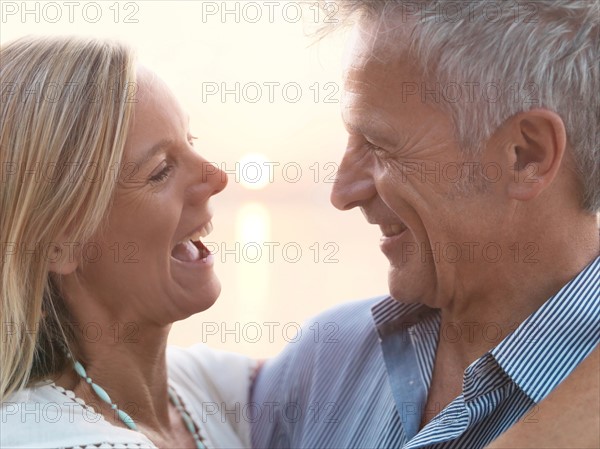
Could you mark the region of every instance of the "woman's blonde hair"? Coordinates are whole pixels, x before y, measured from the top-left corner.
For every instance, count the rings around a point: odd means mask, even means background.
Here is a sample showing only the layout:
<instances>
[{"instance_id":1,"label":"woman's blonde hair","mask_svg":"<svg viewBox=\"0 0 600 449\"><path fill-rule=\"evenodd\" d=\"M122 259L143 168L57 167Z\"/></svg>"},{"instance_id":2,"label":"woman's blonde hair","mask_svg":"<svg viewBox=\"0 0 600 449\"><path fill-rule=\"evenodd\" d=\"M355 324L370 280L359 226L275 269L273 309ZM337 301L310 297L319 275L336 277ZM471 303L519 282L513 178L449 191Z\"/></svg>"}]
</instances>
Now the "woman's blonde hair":
<instances>
[{"instance_id":1,"label":"woman's blonde hair","mask_svg":"<svg viewBox=\"0 0 600 449\"><path fill-rule=\"evenodd\" d=\"M62 348L69 345L73 337L69 330L68 315L49 271L50 258L54 257L57 240L67 237L72 249L80 242L86 242L102 225L112 199L135 100L135 69L133 52L123 44L94 38L72 37L24 37L0 47L0 244L0 401L5 400L12 392L64 370L68 361Z\"/></svg>"}]
</instances>

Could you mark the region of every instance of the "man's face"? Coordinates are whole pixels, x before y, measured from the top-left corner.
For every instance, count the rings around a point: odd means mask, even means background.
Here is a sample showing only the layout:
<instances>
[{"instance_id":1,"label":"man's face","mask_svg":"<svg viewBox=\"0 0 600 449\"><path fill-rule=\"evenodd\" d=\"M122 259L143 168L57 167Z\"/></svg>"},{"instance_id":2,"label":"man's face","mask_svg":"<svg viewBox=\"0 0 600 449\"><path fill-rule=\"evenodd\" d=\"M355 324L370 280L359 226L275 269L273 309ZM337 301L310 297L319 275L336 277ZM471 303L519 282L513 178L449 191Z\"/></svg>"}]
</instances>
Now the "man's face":
<instances>
[{"instance_id":1,"label":"man's face","mask_svg":"<svg viewBox=\"0 0 600 449\"><path fill-rule=\"evenodd\" d=\"M507 206L500 183L487 182L478 175L482 166L500 169L501 163L492 157L498 153L489 149L502 144L492 138L480 158L468 160L458 146L450 115L442 110L432 97L424 103L420 91L425 81L413 62L405 54L402 34L377 34L377 25L362 23L355 31L345 72L342 116L349 134L348 142L333 190L331 200L336 207L344 210L359 206L368 222L379 225L382 231L381 250L389 260L389 285L392 296L406 302L419 302L436 307L444 307L458 295L477 294L493 276L498 246L505 251L502 234L502 212ZM416 85L419 92L414 95L405 94Z\"/></svg>"}]
</instances>

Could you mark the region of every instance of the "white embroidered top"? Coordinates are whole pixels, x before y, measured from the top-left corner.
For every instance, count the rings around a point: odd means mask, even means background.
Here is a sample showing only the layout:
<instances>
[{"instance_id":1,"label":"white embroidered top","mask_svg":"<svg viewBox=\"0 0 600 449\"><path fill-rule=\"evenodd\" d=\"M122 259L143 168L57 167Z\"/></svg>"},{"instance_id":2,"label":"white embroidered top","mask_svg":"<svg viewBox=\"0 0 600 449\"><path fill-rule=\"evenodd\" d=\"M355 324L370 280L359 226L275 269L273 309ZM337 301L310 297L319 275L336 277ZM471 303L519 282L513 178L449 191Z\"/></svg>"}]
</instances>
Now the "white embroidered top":
<instances>
[{"instance_id":1,"label":"white embroidered top","mask_svg":"<svg viewBox=\"0 0 600 449\"><path fill-rule=\"evenodd\" d=\"M247 448L251 446L248 407L251 378L256 367L256 361L239 354L213 350L201 343L188 349L169 347L167 351L167 360L169 383L181 398L183 405L194 422L199 428L207 448ZM111 424L75 394L51 383L18 391L2 404L0 410L0 448L94 448L156 448L154 444L141 433ZM135 415L133 408L124 406L125 411Z\"/></svg>"}]
</instances>

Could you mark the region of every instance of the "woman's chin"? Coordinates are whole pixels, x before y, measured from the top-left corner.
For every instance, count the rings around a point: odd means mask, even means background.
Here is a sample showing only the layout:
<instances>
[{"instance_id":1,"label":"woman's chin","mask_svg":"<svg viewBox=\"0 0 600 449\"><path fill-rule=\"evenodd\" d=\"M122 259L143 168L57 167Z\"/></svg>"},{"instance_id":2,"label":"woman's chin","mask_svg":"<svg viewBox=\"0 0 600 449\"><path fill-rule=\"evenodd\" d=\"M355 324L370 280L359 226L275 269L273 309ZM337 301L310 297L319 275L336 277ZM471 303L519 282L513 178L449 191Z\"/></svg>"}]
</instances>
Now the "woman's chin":
<instances>
[{"instance_id":1,"label":"woman's chin","mask_svg":"<svg viewBox=\"0 0 600 449\"><path fill-rule=\"evenodd\" d=\"M197 290L196 294L191 295L182 308L187 315L180 319L183 319L194 314L203 312L213 306L219 297L221 290L221 285L219 280L215 275L214 278L207 282L201 288Z\"/></svg>"},{"instance_id":2,"label":"woman's chin","mask_svg":"<svg viewBox=\"0 0 600 449\"><path fill-rule=\"evenodd\" d=\"M204 311L211 307L217 300L221 292L221 284L213 268L213 259L211 256L207 264L201 261L188 263L171 258L173 265L172 278L177 285L177 289L183 297L177 301L178 309L186 313L187 316Z\"/></svg>"}]
</instances>

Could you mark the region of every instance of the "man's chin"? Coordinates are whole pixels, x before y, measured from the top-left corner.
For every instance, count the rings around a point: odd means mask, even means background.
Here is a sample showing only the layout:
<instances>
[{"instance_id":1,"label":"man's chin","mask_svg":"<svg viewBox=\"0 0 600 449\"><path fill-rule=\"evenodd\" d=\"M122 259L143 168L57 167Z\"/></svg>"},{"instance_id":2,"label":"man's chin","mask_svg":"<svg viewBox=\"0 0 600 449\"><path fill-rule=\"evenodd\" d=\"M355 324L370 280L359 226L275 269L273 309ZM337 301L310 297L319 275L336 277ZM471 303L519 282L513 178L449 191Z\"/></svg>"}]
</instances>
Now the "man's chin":
<instances>
[{"instance_id":1,"label":"man's chin","mask_svg":"<svg viewBox=\"0 0 600 449\"><path fill-rule=\"evenodd\" d=\"M411 291L410 284L404 279L405 276L398 272L398 267L390 266L388 273L388 282L389 292L392 297L396 300L405 303L412 303L409 292Z\"/></svg>"},{"instance_id":2,"label":"man's chin","mask_svg":"<svg viewBox=\"0 0 600 449\"><path fill-rule=\"evenodd\" d=\"M422 273L408 271L407 267L399 268L391 265L388 272L388 284L390 295L396 300L403 303L423 303L428 283Z\"/></svg>"},{"instance_id":3,"label":"man's chin","mask_svg":"<svg viewBox=\"0 0 600 449\"><path fill-rule=\"evenodd\" d=\"M414 296L406 295L406 291L395 291L391 286L390 289L390 296L395 300L402 303L409 304L416 303L420 303L420 301L416 299L415 298Z\"/></svg>"}]
</instances>

